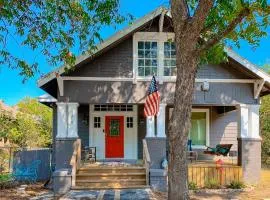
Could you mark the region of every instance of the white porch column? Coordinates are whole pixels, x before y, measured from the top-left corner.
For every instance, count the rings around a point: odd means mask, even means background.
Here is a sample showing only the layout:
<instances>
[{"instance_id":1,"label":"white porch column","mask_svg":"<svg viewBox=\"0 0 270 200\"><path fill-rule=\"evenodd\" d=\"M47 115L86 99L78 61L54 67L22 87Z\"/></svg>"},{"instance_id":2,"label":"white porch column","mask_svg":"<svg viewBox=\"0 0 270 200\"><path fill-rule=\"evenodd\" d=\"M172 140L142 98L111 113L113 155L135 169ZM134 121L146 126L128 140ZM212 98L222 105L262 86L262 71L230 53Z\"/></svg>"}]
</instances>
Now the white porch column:
<instances>
[{"instance_id":1,"label":"white porch column","mask_svg":"<svg viewBox=\"0 0 270 200\"><path fill-rule=\"evenodd\" d=\"M252 105L240 104L239 107L238 133L238 137L241 138L251 138L260 139L259 130L259 111L260 105Z\"/></svg>"},{"instance_id":2,"label":"white porch column","mask_svg":"<svg viewBox=\"0 0 270 200\"><path fill-rule=\"evenodd\" d=\"M149 117L147 117L146 122L146 137L155 137L155 117L153 116Z\"/></svg>"},{"instance_id":3,"label":"white porch column","mask_svg":"<svg viewBox=\"0 0 270 200\"><path fill-rule=\"evenodd\" d=\"M72 138L77 138L78 136L78 108L79 104L77 103L68 103L68 133L67 137Z\"/></svg>"},{"instance_id":4,"label":"white porch column","mask_svg":"<svg viewBox=\"0 0 270 200\"><path fill-rule=\"evenodd\" d=\"M261 138L260 135L260 128L259 124L260 126L259 119L259 111L260 105L250 105L249 108L249 137L252 138L260 139Z\"/></svg>"},{"instance_id":5,"label":"white porch column","mask_svg":"<svg viewBox=\"0 0 270 200\"><path fill-rule=\"evenodd\" d=\"M255 184L259 182L260 178L261 164L261 138L259 132L260 128L259 127L259 109L260 105L239 105L238 134L238 165L242 166L243 174L243 180L247 183L251 184Z\"/></svg>"},{"instance_id":6,"label":"white porch column","mask_svg":"<svg viewBox=\"0 0 270 200\"><path fill-rule=\"evenodd\" d=\"M247 138L249 133L249 110L248 105L244 104L240 104L239 106L238 119L238 137L241 138Z\"/></svg>"},{"instance_id":7,"label":"white porch column","mask_svg":"<svg viewBox=\"0 0 270 200\"><path fill-rule=\"evenodd\" d=\"M165 138L166 137L165 128L166 112L166 104L160 104L158 116L157 114L157 137Z\"/></svg>"},{"instance_id":8,"label":"white porch column","mask_svg":"<svg viewBox=\"0 0 270 200\"><path fill-rule=\"evenodd\" d=\"M66 138L67 136L67 104L62 102L58 103L56 103L57 107L57 133L56 138Z\"/></svg>"},{"instance_id":9,"label":"white porch column","mask_svg":"<svg viewBox=\"0 0 270 200\"><path fill-rule=\"evenodd\" d=\"M55 104L57 104L57 133L56 138L77 138L78 136L78 103L68 103L60 102Z\"/></svg>"}]
</instances>

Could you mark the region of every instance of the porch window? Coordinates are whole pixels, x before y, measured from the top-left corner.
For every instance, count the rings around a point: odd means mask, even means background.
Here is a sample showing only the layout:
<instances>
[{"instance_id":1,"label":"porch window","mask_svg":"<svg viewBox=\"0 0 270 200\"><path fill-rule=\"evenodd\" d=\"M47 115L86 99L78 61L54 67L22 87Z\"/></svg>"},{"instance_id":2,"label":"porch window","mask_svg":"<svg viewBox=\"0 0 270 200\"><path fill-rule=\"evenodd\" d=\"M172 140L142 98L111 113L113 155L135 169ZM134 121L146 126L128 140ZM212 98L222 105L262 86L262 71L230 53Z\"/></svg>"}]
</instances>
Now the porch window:
<instances>
[{"instance_id":1,"label":"porch window","mask_svg":"<svg viewBox=\"0 0 270 200\"><path fill-rule=\"evenodd\" d=\"M176 54L175 43L173 42L164 42L164 76L176 76Z\"/></svg>"},{"instance_id":2,"label":"porch window","mask_svg":"<svg viewBox=\"0 0 270 200\"><path fill-rule=\"evenodd\" d=\"M127 117L127 123L126 121L127 125L126 123L127 127L128 128L133 128L133 117Z\"/></svg>"},{"instance_id":3,"label":"porch window","mask_svg":"<svg viewBox=\"0 0 270 200\"><path fill-rule=\"evenodd\" d=\"M94 117L94 128L100 128L101 126L101 121L100 117Z\"/></svg>"},{"instance_id":4,"label":"porch window","mask_svg":"<svg viewBox=\"0 0 270 200\"><path fill-rule=\"evenodd\" d=\"M192 141L192 145L196 147L205 147L205 145L209 145L209 138L208 134L209 130L208 131L209 124L209 120L208 111L199 111L199 109L197 110L192 112L191 123L191 128L189 134L189 139L193 140Z\"/></svg>"},{"instance_id":5,"label":"porch window","mask_svg":"<svg viewBox=\"0 0 270 200\"><path fill-rule=\"evenodd\" d=\"M138 44L138 58L137 62L138 68L138 75L141 76L148 76L157 75L158 57L157 46L157 42L151 41L139 41Z\"/></svg>"}]
</instances>

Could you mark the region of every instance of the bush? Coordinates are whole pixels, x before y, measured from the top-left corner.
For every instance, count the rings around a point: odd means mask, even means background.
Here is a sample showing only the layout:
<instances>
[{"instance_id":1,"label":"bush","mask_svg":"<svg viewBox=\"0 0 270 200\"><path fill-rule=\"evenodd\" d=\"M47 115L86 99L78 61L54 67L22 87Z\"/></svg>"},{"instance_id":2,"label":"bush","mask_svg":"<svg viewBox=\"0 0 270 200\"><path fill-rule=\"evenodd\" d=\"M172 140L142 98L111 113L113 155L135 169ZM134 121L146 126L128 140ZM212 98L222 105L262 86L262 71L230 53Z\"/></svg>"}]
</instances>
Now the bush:
<instances>
[{"instance_id":1,"label":"bush","mask_svg":"<svg viewBox=\"0 0 270 200\"><path fill-rule=\"evenodd\" d=\"M16 186L18 183L11 178L13 177L9 174L0 174L0 189L9 188Z\"/></svg>"},{"instance_id":2,"label":"bush","mask_svg":"<svg viewBox=\"0 0 270 200\"><path fill-rule=\"evenodd\" d=\"M188 185L189 190L197 190L198 188L197 184L193 182L189 182Z\"/></svg>"},{"instance_id":3,"label":"bush","mask_svg":"<svg viewBox=\"0 0 270 200\"><path fill-rule=\"evenodd\" d=\"M228 188L235 189L241 189L245 187L244 183L240 181L235 181L235 180L231 182L228 186Z\"/></svg>"},{"instance_id":4,"label":"bush","mask_svg":"<svg viewBox=\"0 0 270 200\"><path fill-rule=\"evenodd\" d=\"M212 179L208 180L205 184L205 188L212 189L217 189L221 188L221 186L218 180L216 179Z\"/></svg>"}]
</instances>

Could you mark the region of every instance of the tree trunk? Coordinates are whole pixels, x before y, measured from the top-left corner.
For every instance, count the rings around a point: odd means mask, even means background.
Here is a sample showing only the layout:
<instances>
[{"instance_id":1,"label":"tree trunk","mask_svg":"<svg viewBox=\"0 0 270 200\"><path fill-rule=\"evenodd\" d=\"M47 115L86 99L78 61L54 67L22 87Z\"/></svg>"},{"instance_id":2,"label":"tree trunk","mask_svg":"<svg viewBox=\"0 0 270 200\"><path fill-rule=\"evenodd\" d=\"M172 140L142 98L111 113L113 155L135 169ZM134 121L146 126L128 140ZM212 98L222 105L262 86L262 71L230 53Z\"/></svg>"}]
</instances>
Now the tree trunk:
<instances>
[{"instance_id":1,"label":"tree trunk","mask_svg":"<svg viewBox=\"0 0 270 200\"><path fill-rule=\"evenodd\" d=\"M190 122L192 107L192 103L196 72L197 60L196 56L189 51L190 43L186 40L182 40L179 36L177 39L177 32L176 35L176 42L177 64L177 76L175 92L174 105L174 109L170 121L168 134L169 148L169 155L168 178L168 199L173 200L189 199L188 188L188 170L186 157L187 149L187 142L188 134L190 127Z\"/></svg>"}]
</instances>

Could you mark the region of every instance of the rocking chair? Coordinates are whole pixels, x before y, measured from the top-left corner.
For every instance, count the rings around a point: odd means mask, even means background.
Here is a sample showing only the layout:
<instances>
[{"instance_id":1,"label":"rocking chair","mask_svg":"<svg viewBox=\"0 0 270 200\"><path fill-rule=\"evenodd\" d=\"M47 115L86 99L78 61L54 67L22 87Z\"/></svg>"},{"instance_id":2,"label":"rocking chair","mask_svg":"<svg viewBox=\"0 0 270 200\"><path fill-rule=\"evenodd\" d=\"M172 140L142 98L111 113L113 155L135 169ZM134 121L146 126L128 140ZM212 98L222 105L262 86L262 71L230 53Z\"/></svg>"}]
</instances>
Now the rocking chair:
<instances>
[{"instance_id":1,"label":"rocking chair","mask_svg":"<svg viewBox=\"0 0 270 200\"><path fill-rule=\"evenodd\" d=\"M207 147L206 151L204 151L204 154L216 155L218 156L222 155L223 156L227 156L230 151L230 150L232 146L232 144L217 144L215 148Z\"/></svg>"}]
</instances>

